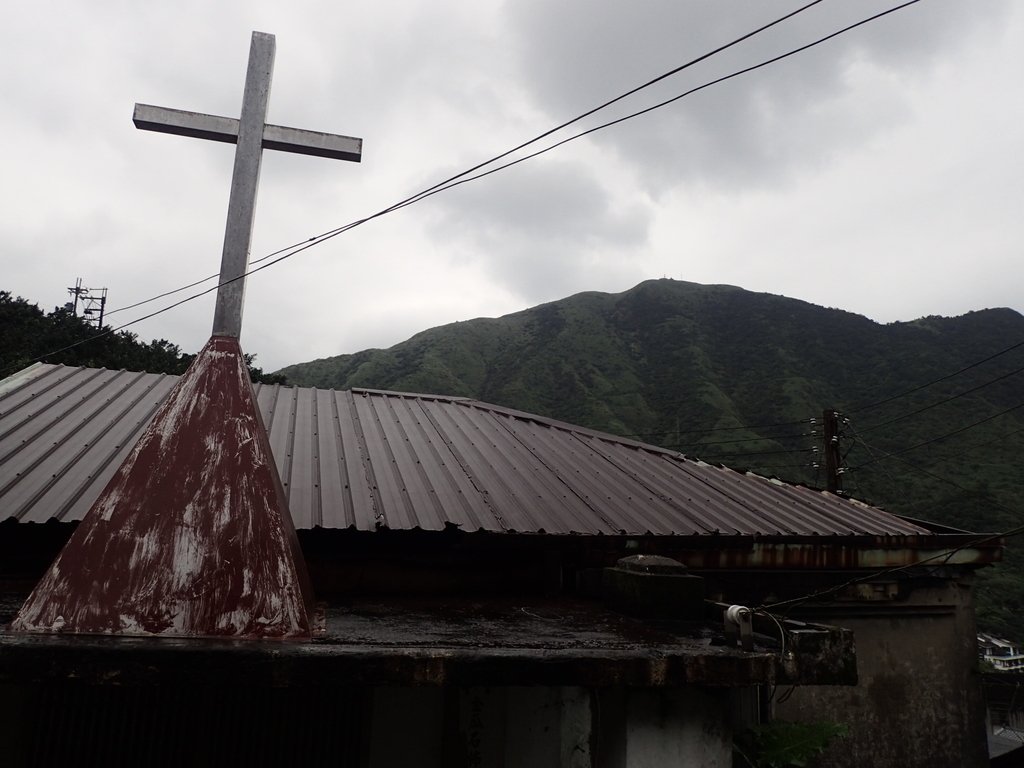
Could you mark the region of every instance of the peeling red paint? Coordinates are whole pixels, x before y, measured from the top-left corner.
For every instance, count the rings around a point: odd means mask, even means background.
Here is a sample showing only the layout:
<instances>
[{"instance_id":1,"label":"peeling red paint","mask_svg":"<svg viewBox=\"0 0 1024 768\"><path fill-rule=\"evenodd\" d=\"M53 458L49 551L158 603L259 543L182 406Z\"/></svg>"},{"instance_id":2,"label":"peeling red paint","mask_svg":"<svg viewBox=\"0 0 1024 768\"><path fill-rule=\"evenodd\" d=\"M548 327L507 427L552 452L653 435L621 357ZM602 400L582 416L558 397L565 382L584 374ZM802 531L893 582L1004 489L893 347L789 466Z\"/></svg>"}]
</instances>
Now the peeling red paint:
<instances>
[{"instance_id":1,"label":"peeling red paint","mask_svg":"<svg viewBox=\"0 0 1024 768\"><path fill-rule=\"evenodd\" d=\"M13 631L150 635L309 638L311 633L312 595L304 562L237 339L214 336L203 349L14 619Z\"/></svg>"}]
</instances>

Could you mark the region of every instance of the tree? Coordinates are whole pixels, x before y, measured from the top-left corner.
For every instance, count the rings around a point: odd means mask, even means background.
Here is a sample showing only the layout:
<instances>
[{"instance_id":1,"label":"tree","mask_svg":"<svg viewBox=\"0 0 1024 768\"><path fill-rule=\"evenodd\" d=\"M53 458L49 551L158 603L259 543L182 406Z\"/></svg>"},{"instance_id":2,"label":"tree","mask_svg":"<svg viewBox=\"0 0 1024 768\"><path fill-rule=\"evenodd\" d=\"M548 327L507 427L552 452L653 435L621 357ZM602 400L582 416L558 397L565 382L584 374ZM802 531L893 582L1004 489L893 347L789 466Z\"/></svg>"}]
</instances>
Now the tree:
<instances>
[{"instance_id":1,"label":"tree","mask_svg":"<svg viewBox=\"0 0 1024 768\"><path fill-rule=\"evenodd\" d=\"M21 297L14 297L9 291L0 291L0 378L6 377L38 361L72 366L99 367L181 375L194 359L196 355L185 353L175 344L163 339L141 342L135 333L124 331L111 332L109 326L99 330L73 314L69 307L58 307L48 314ZM251 381L272 384L287 384L285 376L278 374L267 374L253 365L256 355L244 354Z\"/></svg>"}]
</instances>

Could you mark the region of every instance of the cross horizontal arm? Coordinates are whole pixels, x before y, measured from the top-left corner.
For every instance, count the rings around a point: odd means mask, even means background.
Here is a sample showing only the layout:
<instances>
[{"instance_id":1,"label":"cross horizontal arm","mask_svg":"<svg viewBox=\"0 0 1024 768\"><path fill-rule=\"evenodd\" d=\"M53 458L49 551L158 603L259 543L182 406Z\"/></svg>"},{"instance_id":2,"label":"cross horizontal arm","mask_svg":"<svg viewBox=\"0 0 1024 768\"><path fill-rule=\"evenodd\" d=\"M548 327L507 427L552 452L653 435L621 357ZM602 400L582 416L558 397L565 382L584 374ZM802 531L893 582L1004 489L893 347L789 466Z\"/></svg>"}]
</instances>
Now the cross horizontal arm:
<instances>
[{"instance_id":1,"label":"cross horizontal arm","mask_svg":"<svg viewBox=\"0 0 1024 768\"><path fill-rule=\"evenodd\" d=\"M360 162L361 158L362 139L345 136L267 124L264 129L262 144L263 148L348 161Z\"/></svg>"},{"instance_id":2,"label":"cross horizontal arm","mask_svg":"<svg viewBox=\"0 0 1024 768\"><path fill-rule=\"evenodd\" d=\"M139 129L200 138L228 143L237 143L239 120L230 118L136 103L132 121ZM267 124L263 129L262 148L301 154L357 162L361 160L362 139L357 138Z\"/></svg>"},{"instance_id":3,"label":"cross horizontal arm","mask_svg":"<svg viewBox=\"0 0 1024 768\"><path fill-rule=\"evenodd\" d=\"M236 119L136 103L132 121L138 129L193 137L229 143L237 143L239 120Z\"/></svg>"}]
</instances>

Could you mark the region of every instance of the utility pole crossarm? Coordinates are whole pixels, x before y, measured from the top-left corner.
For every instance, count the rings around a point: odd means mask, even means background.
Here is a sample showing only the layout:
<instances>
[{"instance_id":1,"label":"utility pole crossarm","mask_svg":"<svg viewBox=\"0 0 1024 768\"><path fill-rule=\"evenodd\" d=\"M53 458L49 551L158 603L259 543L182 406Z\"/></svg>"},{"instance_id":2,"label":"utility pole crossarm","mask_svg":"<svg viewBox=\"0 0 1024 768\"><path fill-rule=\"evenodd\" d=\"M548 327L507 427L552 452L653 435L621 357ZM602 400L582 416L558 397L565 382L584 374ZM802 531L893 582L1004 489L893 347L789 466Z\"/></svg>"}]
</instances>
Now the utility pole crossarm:
<instances>
[{"instance_id":1,"label":"utility pole crossarm","mask_svg":"<svg viewBox=\"0 0 1024 768\"><path fill-rule=\"evenodd\" d=\"M240 120L225 117L136 103L132 120L138 129L229 143L237 143ZM266 124L263 131L262 148L301 154L355 162L361 162L362 139L346 136Z\"/></svg>"}]
</instances>

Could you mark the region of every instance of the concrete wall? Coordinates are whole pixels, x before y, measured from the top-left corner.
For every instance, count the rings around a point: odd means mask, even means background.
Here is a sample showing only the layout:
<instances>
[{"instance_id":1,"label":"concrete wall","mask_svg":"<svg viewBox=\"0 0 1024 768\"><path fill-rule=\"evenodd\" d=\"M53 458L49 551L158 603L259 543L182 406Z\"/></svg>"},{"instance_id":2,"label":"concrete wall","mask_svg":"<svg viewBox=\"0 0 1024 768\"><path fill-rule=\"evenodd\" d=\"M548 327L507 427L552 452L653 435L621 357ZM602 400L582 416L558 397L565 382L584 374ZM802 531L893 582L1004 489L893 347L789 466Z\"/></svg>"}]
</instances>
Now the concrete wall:
<instances>
[{"instance_id":1,"label":"concrete wall","mask_svg":"<svg viewBox=\"0 0 1024 768\"><path fill-rule=\"evenodd\" d=\"M692 765L710 768L728 768L732 765L731 734L728 724L729 691L707 692L698 689L642 690L611 689L595 692L580 688L530 687L481 688L471 687L455 689L419 688L381 688L373 690L373 713L366 765L483 768L655 768Z\"/></svg>"},{"instance_id":2,"label":"concrete wall","mask_svg":"<svg viewBox=\"0 0 1024 768\"><path fill-rule=\"evenodd\" d=\"M728 721L728 705L735 692L724 691L704 692L693 689L623 691L615 688L594 696L595 768L660 768L664 766L700 766L704 768L729 768L732 764L732 736Z\"/></svg>"},{"instance_id":3,"label":"concrete wall","mask_svg":"<svg viewBox=\"0 0 1024 768\"><path fill-rule=\"evenodd\" d=\"M776 707L776 718L800 721L827 721L847 723L851 736L835 742L820 765L838 768L869 766L876 768L906 768L944 766L974 768L988 765L984 705L977 666L976 635L972 594L968 582L934 579L904 580L890 590L863 590L860 598L802 611L799 617L848 627L854 631L857 651L859 683L856 687L804 687L796 689L786 703Z\"/></svg>"},{"instance_id":4,"label":"concrete wall","mask_svg":"<svg viewBox=\"0 0 1024 768\"><path fill-rule=\"evenodd\" d=\"M597 691L572 687L390 687L312 688L164 687L67 684L0 685L0 766L84 765L172 767L233 765L356 768L656 768L667 766L731 767L730 689L604 689Z\"/></svg>"}]
</instances>

